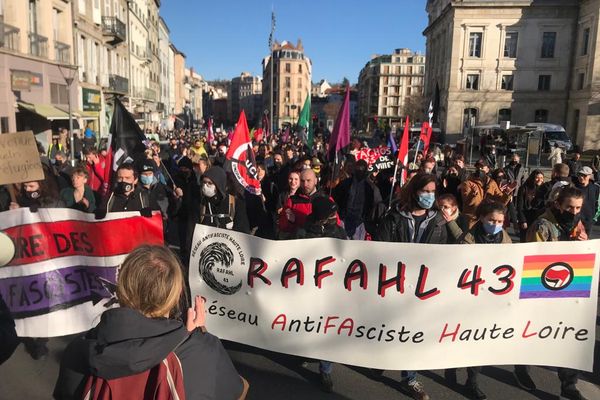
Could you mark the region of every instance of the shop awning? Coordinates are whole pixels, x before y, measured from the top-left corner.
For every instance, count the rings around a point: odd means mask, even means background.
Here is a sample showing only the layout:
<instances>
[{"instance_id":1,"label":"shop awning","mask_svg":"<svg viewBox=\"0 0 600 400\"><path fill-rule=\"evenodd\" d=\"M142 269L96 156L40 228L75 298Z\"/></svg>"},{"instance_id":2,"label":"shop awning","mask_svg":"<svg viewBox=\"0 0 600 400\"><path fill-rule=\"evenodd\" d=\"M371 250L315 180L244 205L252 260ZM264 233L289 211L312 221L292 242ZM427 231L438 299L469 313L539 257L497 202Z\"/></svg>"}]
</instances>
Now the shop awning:
<instances>
[{"instance_id":1,"label":"shop awning","mask_svg":"<svg viewBox=\"0 0 600 400\"><path fill-rule=\"evenodd\" d=\"M49 104L33 104L19 101L17 103L19 107L23 109L39 115L40 116L50 121L57 120L69 120L69 115L65 112L54 106Z\"/></svg>"},{"instance_id":2,"label":"shop awning","mask_svg":"<svg viewBox=\"0 0 600 400\"><path fill-rule=\"evenodd\" d=\"M100 114L100 112L96 111L83 111L77 110L72 112L72 113L75 117L80 118L84 120L94 120L99 118Z\"/></svg>"}]
</instances>

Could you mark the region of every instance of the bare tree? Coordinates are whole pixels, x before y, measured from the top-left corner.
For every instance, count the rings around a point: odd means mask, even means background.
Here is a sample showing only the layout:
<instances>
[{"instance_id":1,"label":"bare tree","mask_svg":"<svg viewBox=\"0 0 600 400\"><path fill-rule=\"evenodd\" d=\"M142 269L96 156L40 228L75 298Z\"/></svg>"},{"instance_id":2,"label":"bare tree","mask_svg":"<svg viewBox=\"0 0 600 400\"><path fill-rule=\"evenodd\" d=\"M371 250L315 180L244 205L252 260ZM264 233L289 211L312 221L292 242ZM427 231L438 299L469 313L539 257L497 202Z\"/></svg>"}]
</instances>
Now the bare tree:
<instances>
[{"instance_id":1,"label":"bare tree","mask_svg":"<svg viewBox=\"0 0 600 400\"><path fill-rule=\"evenodd\" d=\"M416 95L407 96L405 100L403 108L403 112L404 116L408 116L414 121L425 121L426 117L426 111L427 107L426 100L423 95L419 94L414 94Z\"/></svg>"}]
</instances>

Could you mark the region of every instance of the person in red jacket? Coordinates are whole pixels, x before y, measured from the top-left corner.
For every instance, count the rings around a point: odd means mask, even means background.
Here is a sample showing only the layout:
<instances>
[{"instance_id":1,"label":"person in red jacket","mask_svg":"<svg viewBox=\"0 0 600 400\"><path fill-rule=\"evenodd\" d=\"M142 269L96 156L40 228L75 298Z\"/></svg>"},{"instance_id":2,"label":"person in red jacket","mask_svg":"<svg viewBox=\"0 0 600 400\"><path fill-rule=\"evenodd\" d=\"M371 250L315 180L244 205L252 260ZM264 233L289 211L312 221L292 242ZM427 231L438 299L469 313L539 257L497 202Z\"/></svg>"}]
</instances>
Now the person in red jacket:
<instances>
[{"instance_id":1,"label":"person in red jacket","mask_svg":"<svg viewBox=\"0 0 600 400\"><path fill-rule=\"evenodd\" d=\"M317 177L313 169L306 169L301 172L300 179L300 189L292 196L288 197L284 205L283 210L280 214L278 223L280 239L288 239L296 234L297 230L305 226L308 215L312 214L312 200L317 197L321 196L328 197L333 203L333 199L317 190ZM336 222L340 225L339 215Z\"/></svg>"},{"instance_id":2,"label":"person in red jacket","mask_svg":"<svg viewBox=\"0 0 600 400\"><path fill-rule=\"evenodd\" d=\"M87 170L89 175L88 184L94 192L97 197L95 202L100 205L99 201L104 194L104 175L106 163L105 157L98 153L96 149L92 148L86 148L83 153L85 157Z\"/></svg>"}]
</instances>

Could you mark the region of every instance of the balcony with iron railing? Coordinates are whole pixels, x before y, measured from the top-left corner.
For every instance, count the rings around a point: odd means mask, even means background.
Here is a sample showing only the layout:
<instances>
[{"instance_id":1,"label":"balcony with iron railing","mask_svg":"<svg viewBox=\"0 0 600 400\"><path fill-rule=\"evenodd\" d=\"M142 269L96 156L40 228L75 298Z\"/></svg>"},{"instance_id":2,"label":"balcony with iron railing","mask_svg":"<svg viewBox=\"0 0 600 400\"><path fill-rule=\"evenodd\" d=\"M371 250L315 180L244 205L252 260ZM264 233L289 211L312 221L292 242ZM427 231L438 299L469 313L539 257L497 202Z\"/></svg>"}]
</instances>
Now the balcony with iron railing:
<instances>
[{"instance_id":1,"label":"balcony with iron railing","mask_svg":"<svg viewBox=\"0 0 600 400\"><path fill-rule=\"evenodd\" d=\"M116 45L125 41L126 40L127 32L126 25L120 20L117 17L105 16L102 19L102 27L103 35L108 37L108 43L112 45Z\"/></svg>"},{"instance_id":2,"label":"balcony with iron railing","mask_svg":"<svg viewBox=\"0 0 600 400\"><path fill-rule=\"evenodd\" d=\"M114 74L110 74L108 78L109 84L107 92L117 93L122 94L127 94L129 91L129 80L126 78L119 75Z\"/></svg>"},{"instance_id":3,"label":"balcony with iron railing","mask_svg":"<svg viewBox=\"0 0 600 400\"><path fill-rule=\"evenodd\" d=\"M2 16L0 16L0 48L7 49L14 51L19 51L19 36L20 32L19 28L13 26L8 24L4 23Z\"/></svg>"},{"instance_id":4,"label":"balcony with iron railing","mask_svg":"<svg viewBox=\"0 0 600 400\"><path fill-rule=\"evenodd\" d=\"M58 62L68 64L70 63L70 56L71 46L67 44L57 41L55 41L54 44L55 56L55 60Z\"/></svg>"},{"instance_id":5,"label":"balcony with iron railing","mask_svg":"<svg viewBox=\"0 0 600 400\"><path fill-rule=\"evenodd\" d=\"M48 56L48 38L33 32L28 32L29 44L29 51L30 55L38 57L42 57L47 58Z\"/></svg>"}]
</instances>

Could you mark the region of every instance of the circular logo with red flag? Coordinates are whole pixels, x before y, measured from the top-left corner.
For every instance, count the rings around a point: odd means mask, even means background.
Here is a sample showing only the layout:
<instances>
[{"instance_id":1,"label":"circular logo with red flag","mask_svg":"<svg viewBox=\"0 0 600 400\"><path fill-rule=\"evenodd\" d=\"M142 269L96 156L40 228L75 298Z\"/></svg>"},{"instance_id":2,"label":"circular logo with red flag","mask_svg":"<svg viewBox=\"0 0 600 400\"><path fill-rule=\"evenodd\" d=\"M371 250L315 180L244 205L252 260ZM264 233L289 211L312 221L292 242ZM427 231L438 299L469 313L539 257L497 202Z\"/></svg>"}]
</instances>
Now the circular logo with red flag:
<instances>
[{"instance_id":1,"label":"circular logo with red flag","mask_svg":"<svg viewBox=\"0 0 600 400\"><path fill-rule=\"evenodd\" d=\"M231 160L230 158L232 172L239 184L243 186L245 190L256 195L261 195L261 186L258 177L258 171L252 148L249 142L240 144L236 149L233 149L233 154Z\"/></svg>"}]
</instances>

